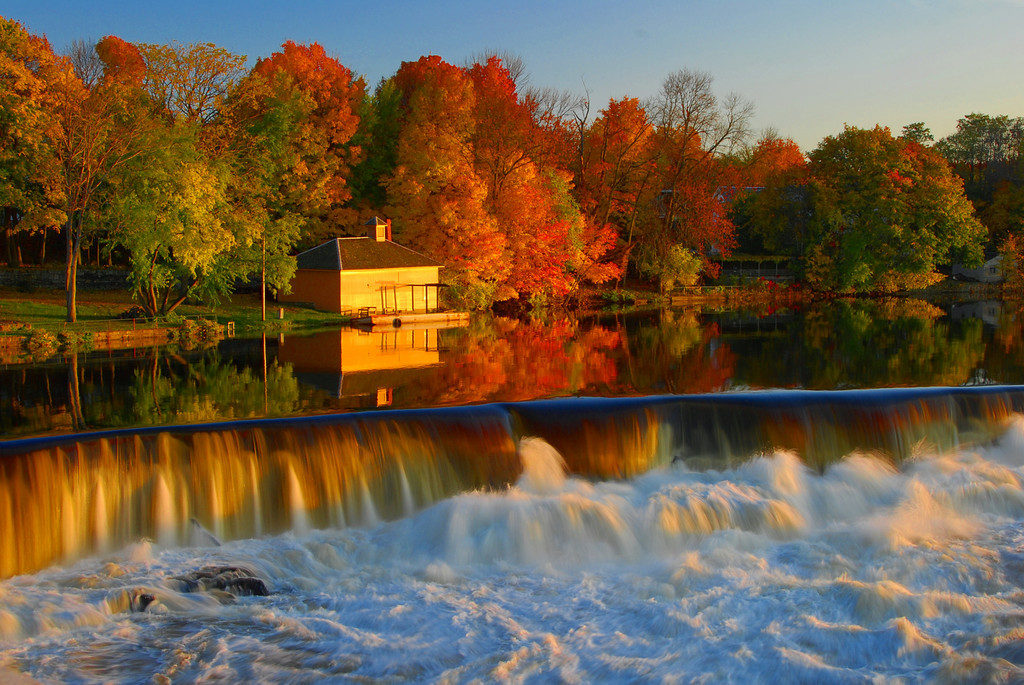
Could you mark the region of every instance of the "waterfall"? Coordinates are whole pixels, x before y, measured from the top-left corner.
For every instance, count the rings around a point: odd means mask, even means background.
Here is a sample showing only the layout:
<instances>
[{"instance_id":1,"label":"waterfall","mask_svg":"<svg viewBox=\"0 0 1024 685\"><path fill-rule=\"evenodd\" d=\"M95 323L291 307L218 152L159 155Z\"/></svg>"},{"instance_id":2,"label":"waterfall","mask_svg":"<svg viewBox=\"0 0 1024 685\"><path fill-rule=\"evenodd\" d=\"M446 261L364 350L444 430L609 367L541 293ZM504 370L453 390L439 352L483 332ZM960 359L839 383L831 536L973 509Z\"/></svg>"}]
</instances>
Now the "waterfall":
<instances>
[{"instance_id":1,"label":"waterfall","mask_svg":"<svg viewBox=\"0 0 1024 685\"><path fill-rule=\"evenodd\" d=\"M298 529L366 526L401 517L462 492L506 488L523 476L522 459L516 448L528 436L537 436L558 451L569 474L598 480L627 478L680 461L695 469L731 467L769 449L788 449L817 469L850 452L870 453L897 463L923 445L941 450L992 439L1024 404L1024 389L1016 387L811 392L795 391L660 397L564 399L437 409L389 411L114 431L0 442L0 577L8 577L148 538L162 545L186 544L194 520L222 541ZM545 473L528 481L542 489L559 474Z\"/></svg>"}]
</instances>

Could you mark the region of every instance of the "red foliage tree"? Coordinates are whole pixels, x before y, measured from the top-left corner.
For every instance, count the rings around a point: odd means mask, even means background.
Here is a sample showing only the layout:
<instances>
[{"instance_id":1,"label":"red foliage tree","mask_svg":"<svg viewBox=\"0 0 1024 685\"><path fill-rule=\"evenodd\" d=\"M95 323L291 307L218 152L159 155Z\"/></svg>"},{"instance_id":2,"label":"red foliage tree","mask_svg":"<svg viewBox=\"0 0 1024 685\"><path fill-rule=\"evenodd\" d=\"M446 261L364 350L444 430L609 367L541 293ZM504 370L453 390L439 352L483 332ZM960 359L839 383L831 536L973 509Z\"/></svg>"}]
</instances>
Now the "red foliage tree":
<instances>
[{"instance_id":1,"label":"red foliage tree","mask_svg":"<svg viewBox=\"0 0 1024 685\"><path fill-rule=\"evenodd\" d=\"M474 170L472 140L475 127L474 111L475 97L472 80L461 70L433 55L414 62L404 62L393 80L402 94L403 124L397 144L395 170L386 184L390 206L386 209L393 218L398 238L440 260L450 268L449 277L466 285L502 278L508 268L500 260L505 242L486 206L488 188Z\"/></svg>"},{"instance_id":2,"label":"red foliage tree","mask_svg":"<svg viewBox=\"0 0 1024 685\"><path fill-rule=\"evenodd\" d=\"M100 40L95 47L96 52L103 63L104 69L103 77L106 81L120 83L135 87L142 87L146 74L146 63L139 49L134 45L116 36L110 35Z\"/></svg>"}]
</instances>

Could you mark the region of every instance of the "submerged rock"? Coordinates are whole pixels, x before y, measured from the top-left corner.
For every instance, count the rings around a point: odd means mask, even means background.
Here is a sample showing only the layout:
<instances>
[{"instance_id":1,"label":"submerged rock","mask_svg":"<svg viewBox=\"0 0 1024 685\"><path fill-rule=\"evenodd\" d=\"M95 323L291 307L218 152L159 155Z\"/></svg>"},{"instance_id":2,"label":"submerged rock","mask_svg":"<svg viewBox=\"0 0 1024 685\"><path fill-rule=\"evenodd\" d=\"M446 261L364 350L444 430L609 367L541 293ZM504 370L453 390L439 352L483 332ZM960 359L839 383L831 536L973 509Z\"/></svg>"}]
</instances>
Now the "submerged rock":
<instances>
[{"instance_id":1,"label":"submerged rock","mask_svg":"<svg viewBox=\"0 0 1024 685\"><path fill-rule=\"evenodd\" d=\"M270 592L265 582L261 579L251 570L243 567L233 566L208 566L181 576L176 576L172 579L179 583L178 591L189 592L216 590L225 591L233 595L258 596L268 596Z\"/></svg>"},{"instance_id":2,"label":"submerged rock","mask_svg":"<svg viewBox=\"0 0 1024 685\"><path fill-rule=\"evenodd\" d=\"M144 612L156 599L155 595L147 592L135 591L128 596L128 610L133 613Z\"/></svg>"}]
</instances>

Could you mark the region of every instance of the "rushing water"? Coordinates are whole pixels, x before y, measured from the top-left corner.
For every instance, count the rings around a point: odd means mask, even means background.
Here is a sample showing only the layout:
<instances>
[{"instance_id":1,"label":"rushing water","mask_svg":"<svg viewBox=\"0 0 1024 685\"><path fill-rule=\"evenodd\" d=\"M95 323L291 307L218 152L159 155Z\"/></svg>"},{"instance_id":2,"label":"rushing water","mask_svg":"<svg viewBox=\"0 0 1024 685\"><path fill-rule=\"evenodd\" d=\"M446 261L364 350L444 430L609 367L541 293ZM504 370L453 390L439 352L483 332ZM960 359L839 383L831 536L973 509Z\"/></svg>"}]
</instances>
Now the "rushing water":
<instances>
[{"instance_id":1,"label":"rushing water","mask_svg":"<svg viewBox=\"0 0 1024 685\"><path fill-rule=\"evenodd\" d=\"M964 389L798 392L608 400L563 400L449 409L373 413L30 440L4 444L5 560L59 539L63 556L83 559L0 582L0 676L62 681L318 680L324 677L391 680L556 679L572 681L656 679L854 681L876 678L1014 680L1024 677L1021 622L1024 612L1024 387ZM239 568L268 587L267 597L200 587L183 579L208 566Z\"/></svg>"},{"instance_id":2,"label":"rushing water","mask_svg":"<svg viewBox=\"0 0 1024 685\"><path fill-rule=\"evenodd\" d=\"M119 682L398 680L462 682L475 680L860 682L869 680L1022 681L1024 665L1024 387L932 387L1022 380L1020 326L1013 317L958 316L918 302L848 303L787 314L693 316L671 312L647 317L535 323L501 321L464 330L403 332L385 337L347 332L270 341L264 367L262 342L229 341L217 349L92 355L0 370L0 432L0 469L0 681ZM663 394L780 387L830 388L679 395ZM564 395L639 396L575 399Z\"/></svg>"}]
</instances>

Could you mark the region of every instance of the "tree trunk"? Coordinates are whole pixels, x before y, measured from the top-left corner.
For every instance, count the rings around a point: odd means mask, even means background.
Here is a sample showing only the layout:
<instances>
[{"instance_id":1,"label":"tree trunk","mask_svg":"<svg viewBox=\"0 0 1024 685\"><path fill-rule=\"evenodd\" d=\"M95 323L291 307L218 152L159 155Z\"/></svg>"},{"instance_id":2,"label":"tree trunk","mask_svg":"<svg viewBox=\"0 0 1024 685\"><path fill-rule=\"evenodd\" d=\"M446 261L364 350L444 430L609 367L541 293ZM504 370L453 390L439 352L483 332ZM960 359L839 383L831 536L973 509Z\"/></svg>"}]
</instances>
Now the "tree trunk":
<instances>
[{"instance_id":1,"label":"tree trunk","mask_svg":"<svg viewBox=\"0 0 1024 685\"><path fill-rule=\"evenodd\" d=\"M197 276L190 285L186 288L184 293L166 309L163 313L168 315L172 312L186 300L192 288L194 288L199 283L199 279Z\"/></svg>"},{"instance_id":2,"label":"tree trunk","mask_svg":"<svg viewBox=\"0 0 1024 685\"><path fill-rule=\"evenodd\" d=\"M74 431L83 430L86 426L81 407L81 399L79 383L78 357L78 353L72 353L69 361L68 370L68 384L69 406Z\"/></svg>"},{"instance_id":3,"label":"tree trunk","mask_svg":"<svg viewBox=\"0 0 1024 685\"><path fill-rule=\"evenodd\" d=\"M264 331L262 335L262 361L263 383L263 414L265 417L268 413L268 395L267 372L267 349L266 332Z\"/></svg>"},{"instance_id":4,"label":"tree trunk","mask_svg":"<svg viewBox=\"0 0 1024 685\"><path fill-rule=\"evenodd\" d=\"M157 314L156 294L153 279L153 274L157 253L154 251L148 273L148 286L145 294L146 300L146 310L149 315L155 317Z\"/></svg>"},{"instance_id":5,"label":"tree trunk","mask_svg":"<svg viewBox=\"0 0 1024 685\"><path fill-rule=\"evenodd\" d=\"M76 224L74 213L70 213L67 225L66 248L66 290L67 322L77 322L77 269L81 245L81 232L80 221Z\"/></svg>"},{"instance_id":6,"label":"tree trunk","mask_svg":"<svg viewBox=\"0 0 1024 685\"><path fill-rule=\"evenodd\" d=\"M18 222L15 219L15 211L10 209L3 209L3 220L5 235L5 241L7 262L10 267L22 267L20 246L16 238L17 233L14 229Z\"/></svg>"},{"instance_id":7,"label":"tree trunk","mask_svg":"<svg viewBox=\"0 0 1024 685\"><path fill-rule=\"evenodd\" d=\"M47 228L44 227L41 229L42 233L42 241L40 250L39 261L39 266L43 266L45 263L47 243Z\"/></svg>"},{"instance_id":8,"label":"tree trunk","mask_svg":"<svg viewBox=\"0 0 1024 685\"><path fill-rule=\"evenodd\" d=\"M261 295L261 319L265 324L266 318L266 260L265 237L265 231L261 241L261 285L260 289Z\"/></svg>"}]
</instances>

